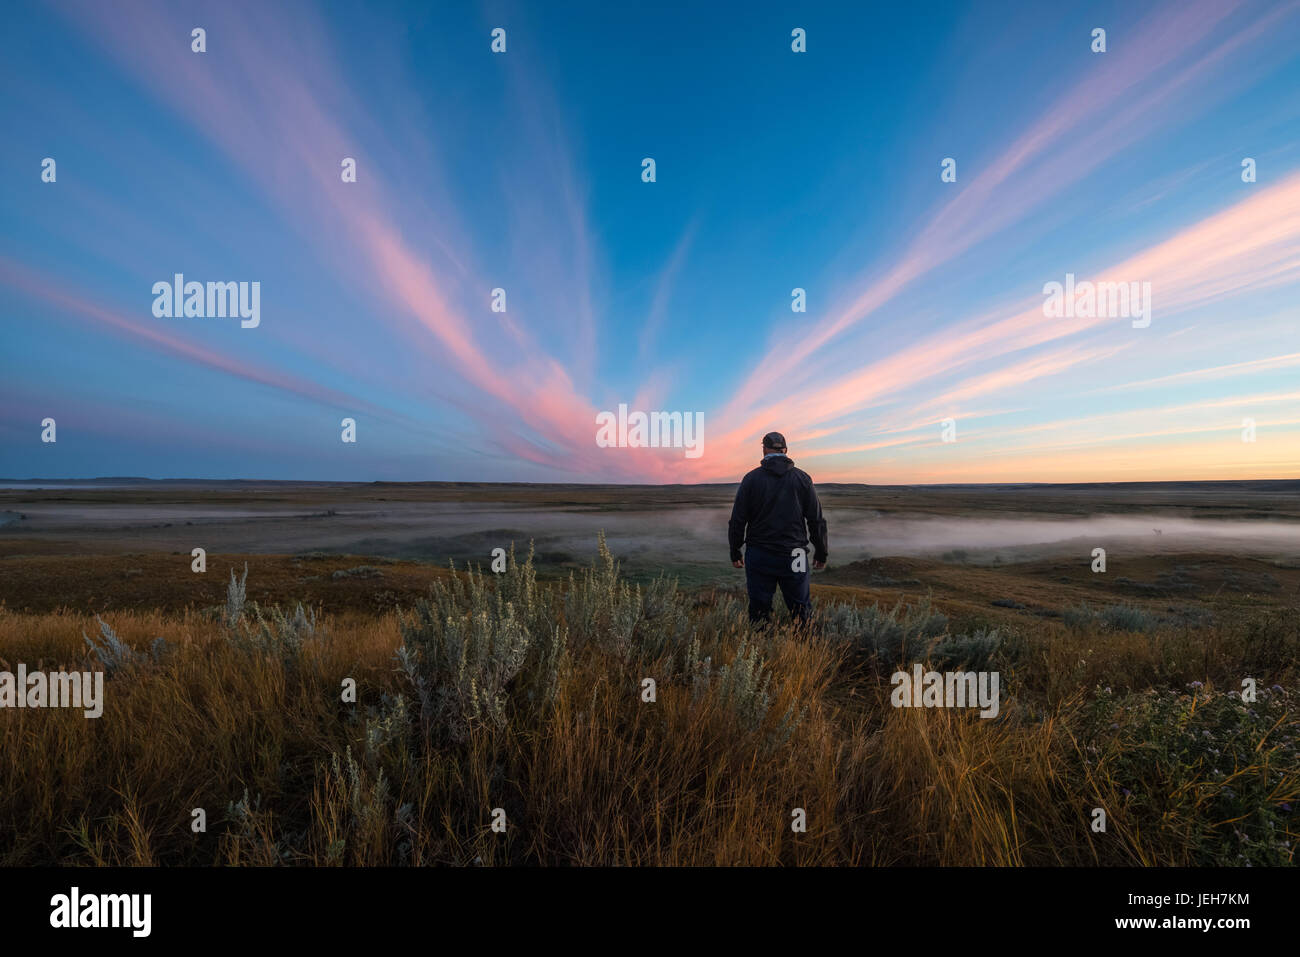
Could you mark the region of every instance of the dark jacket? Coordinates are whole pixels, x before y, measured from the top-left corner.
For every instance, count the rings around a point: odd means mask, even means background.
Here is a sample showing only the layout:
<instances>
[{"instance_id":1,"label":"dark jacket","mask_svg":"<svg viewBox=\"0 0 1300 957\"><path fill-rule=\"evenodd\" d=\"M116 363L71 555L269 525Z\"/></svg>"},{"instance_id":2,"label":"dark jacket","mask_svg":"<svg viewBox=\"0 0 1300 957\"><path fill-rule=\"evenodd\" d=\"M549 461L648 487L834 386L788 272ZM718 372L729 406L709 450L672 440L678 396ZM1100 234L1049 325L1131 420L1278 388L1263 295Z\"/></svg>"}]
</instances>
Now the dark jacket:
<instances>
[{"instance_id":1,"label":"dark jacket","mask_svg":"<svg viewBox=\"0 0 1300 957\"><path fill-rule=\"evenodd\" d=\"M738 490L729 524L729 542L732 562L742 559L741 544L777 550L788 554L793 548L805 548L811 539L814 548L813 561L824 562L827 558L827 526L809 474L795 467L791 459L783 455L766 456L759 466L745 476Z\"/></svg>"}]
</instances>

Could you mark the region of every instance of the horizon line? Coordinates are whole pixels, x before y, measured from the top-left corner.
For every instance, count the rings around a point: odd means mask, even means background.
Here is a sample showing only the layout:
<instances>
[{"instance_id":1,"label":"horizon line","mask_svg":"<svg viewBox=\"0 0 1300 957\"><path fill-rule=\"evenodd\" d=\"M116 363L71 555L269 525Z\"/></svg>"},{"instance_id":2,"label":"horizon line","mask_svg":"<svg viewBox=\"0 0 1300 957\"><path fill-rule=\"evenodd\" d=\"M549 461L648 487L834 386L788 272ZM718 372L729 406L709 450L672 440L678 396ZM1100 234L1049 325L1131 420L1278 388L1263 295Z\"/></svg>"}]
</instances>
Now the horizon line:
<instances>
[{"instance_id":1,"label":"horizon line","mask_svg":"<svg viewBox=\"0 0 1300 957\"><path fill-rule=\"evenodd\" d=\"M79 483L158 484L172 483L213 484L357 486L370 485L412 486L421 485L550 487L631 488L696 488L725 487L739 484L739 479L731 482L687 483L563 482L520 482L477 480L366 480L231 478L187 478L181 477L153 478L141 476L101 476L90 478L38 478L20 479L0 477L0 484L27 485L66 485ZM814 483L820 487L847 486L870 488L1032 487L1107 486L1224 485L1250 483L1300 483L1300 477L1288 478L1174 479L1150 480L1037 482L1029 481L918 483L885 483L828 481Z\"/></svg>"}]
</instances>

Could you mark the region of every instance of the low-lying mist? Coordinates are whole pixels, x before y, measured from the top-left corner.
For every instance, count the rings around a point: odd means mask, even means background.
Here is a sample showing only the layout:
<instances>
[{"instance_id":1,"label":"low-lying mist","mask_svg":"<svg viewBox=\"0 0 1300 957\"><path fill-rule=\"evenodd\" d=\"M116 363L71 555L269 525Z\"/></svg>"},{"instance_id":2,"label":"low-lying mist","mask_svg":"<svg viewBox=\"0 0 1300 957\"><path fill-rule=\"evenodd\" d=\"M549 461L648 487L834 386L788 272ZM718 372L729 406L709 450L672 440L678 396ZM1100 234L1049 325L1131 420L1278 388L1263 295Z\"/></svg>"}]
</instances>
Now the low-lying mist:
<instances>
[{"instance_id":1,"label":"low-lying mist","mask_svg":"<svg viewBox=\"0 0 1300 957\"><path fill-rule=\"evenodd\" d=\"M49 502L25 506L22 519L8 522L3 533L73 541L85 549L162 548L184 552L201 545L210 552L291 553L319 551L438 562L488 562L493 548L515 544L521 552L534 542L542 568L588 563L595 554L597 533L604 531L612 551L632 570L712 568L729 574L727 539L728 507L691 505L638 509L561 504L509 505L494 502L342 502L324 509L279 504L271 507L210 504L135 505ZM974 564L1001 563L1062 556L1088 557L1094 547L1144 554L1203 552L1300 561L1300 524L1288 520L1217 519L1148 512L1051 517L1036 513L964 516L875 511L867 508L826 507L833 565L871 557L920 557Z\"/></svg>"}]
</instances>

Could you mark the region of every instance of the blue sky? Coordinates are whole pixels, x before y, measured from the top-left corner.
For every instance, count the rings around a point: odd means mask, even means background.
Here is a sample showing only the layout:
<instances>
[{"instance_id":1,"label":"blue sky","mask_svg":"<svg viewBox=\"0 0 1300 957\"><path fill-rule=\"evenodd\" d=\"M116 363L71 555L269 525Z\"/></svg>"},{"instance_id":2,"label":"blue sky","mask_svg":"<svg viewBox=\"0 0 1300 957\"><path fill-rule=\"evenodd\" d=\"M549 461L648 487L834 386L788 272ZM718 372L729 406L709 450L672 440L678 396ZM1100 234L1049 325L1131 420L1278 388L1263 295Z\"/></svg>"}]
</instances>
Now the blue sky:
<instances>
[{"instance_id":1,"label":"blue sky","mask_svg":"<svg viewBox=\"0 0 1300 957\"><path fill-rule=\"evenodd\" d=\"M752 462L764 431L785 431L796 460L818 478L861 482L1080 481L1290 477L1300 471L1300 11L1294 3L1175 2L1171 4L759 4L699 11L694 4L513 4L65 3L17 5L0 44L4 76L0 270L0 476L679 482L735 480ZM1151 284L1150 325L1043 317L1043 287L1065 277ZM154 316L152 286L180 272L189 280L259 282L262 321ZM595 415L620 405L701 416L705 452L597 446ZM357 183L341 182L342 157L357 159ZM356 443L340 441L342 418L356 420ZM943 158L956 159L957 182L940 181ZM791 312L793 288L806 289L807 312ZM506 29L506 53L490 50L493 28ZM791 51L793 28L806 30L807 53ZM1093 28L1106 29L1107 52L1092 52ZM57 442L41 442L44 418L57 421ZM206 29L206 52L191 50L192 28ZM656 160L656 182L642 182L642 158ZM489 308L496 287L506 290L506 313ZM43 158L57 161L55 182L42 182ZM1256 161L1256 181L1242 182L1245 157Z\"/></svg>"}]
</instances>

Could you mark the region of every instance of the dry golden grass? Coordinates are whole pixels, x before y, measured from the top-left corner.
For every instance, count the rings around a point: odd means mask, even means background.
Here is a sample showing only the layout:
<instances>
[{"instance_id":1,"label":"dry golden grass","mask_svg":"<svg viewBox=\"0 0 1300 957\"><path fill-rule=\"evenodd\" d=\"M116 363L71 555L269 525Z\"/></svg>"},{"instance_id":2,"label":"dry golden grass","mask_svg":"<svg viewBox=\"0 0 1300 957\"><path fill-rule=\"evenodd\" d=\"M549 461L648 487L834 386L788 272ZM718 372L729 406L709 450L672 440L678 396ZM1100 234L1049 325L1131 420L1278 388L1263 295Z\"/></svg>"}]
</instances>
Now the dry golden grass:
<instances>
[{"instance_id":1,"label":"dry golden grass","mask_svg":"<svg viewBox=\"0 0 1300 957\"><path fill-rule=\"evenodd\" d=\"M395 613L354 610L322 615L317 632L292 658L250 654L210 612L127 610L105 615L119 636L142 652L161 634L173 648L165 657L107 678L104 715L91 721L75 710L0 710L0 864L628 865L1039 865L1232 863L1220 838L1248 825L1260 861L1293 860L1279 845L1297 836L1283 806L1300 797L1295 711L1297 627L1278 620L1141 634L1069 632L1057 622L1017 636L1002 651L1002 715L984 721L973 711L891 708L889 676L840 642L783 628L755 636L739 621L697 636L717 664L756 641L773 679L771 710L757 729L712 689L698 694L682 671L683 648L641 663L590 642L574 647L553 705L543 712L512 700L504 728L477 725L462 743L423 733L416 717L393 719L391 696L412 693L393 656L403 639ZM1283 688L1270 706L1281 721L1251 744L1253 758L1232 768L1232 782L1259 779L1245 818L1223 821L1224 784L1189 758L1143 759L1161 729L1142 724L1147 691L1178 692L1192 681L1237 688L1243 673ZM82 634L98 634L95 617L71 611L22 613L0 608L0 670L90 667ZM1108 685L1123 698L1114 735L1097 718L1096 687ZM789 705L806 712L786 741L773 736ZM686 599L697 622L720 599L705 595ZM1107 808L1108 832L1090 830L1092 808ZM367 746L368 721L390 720L389 730ZM657 679L657 701L643 702L641 681ZM357 704L340 698L346 677L357 681ZM194 808L207 811L206 833L191 830ZM506 811L506 833L491 830L494 807ZM795 808L806 812L806 834L790 828Z\"/></svg>"}]
</instances>

